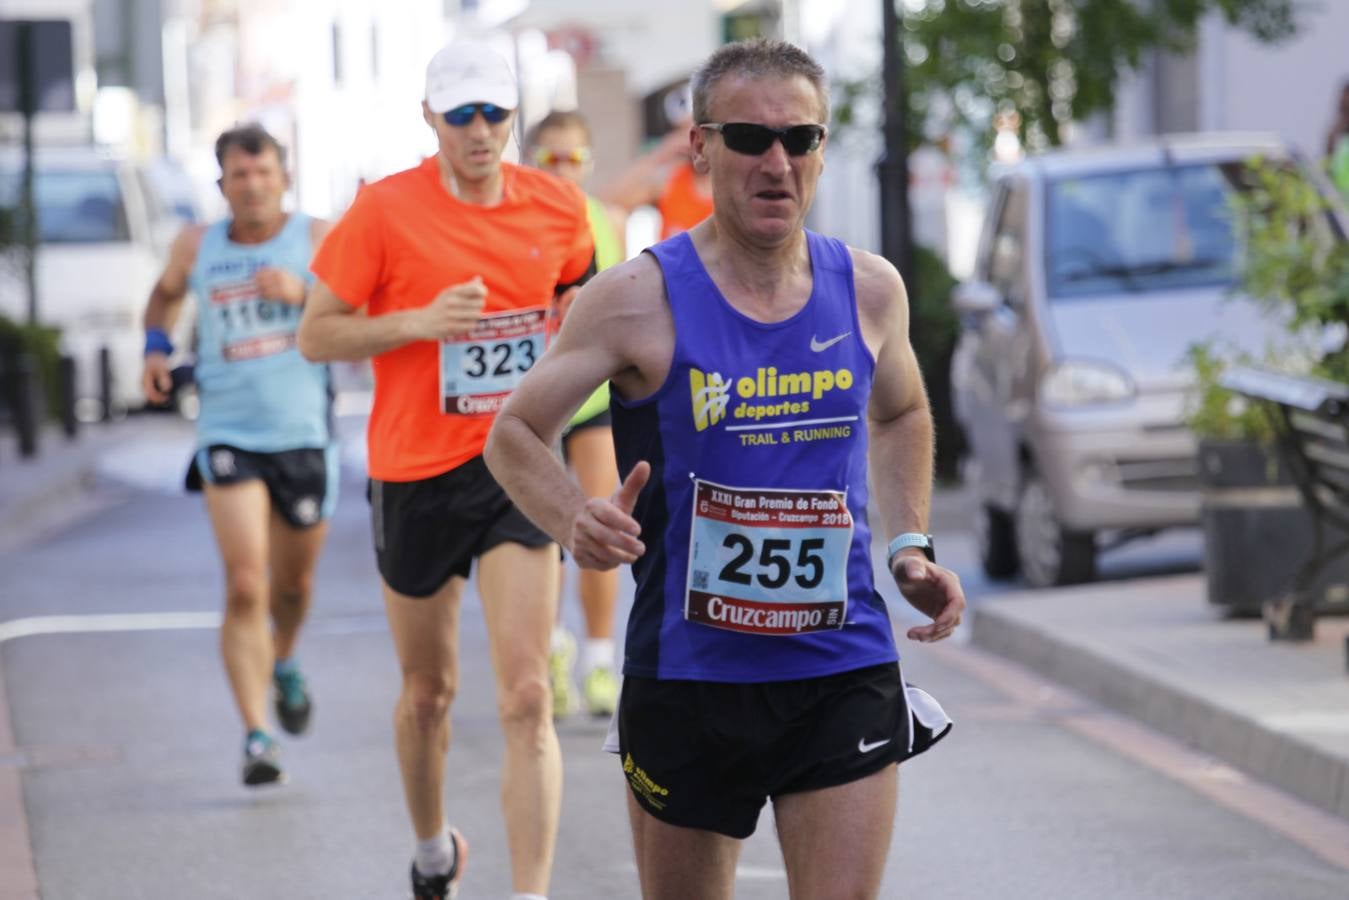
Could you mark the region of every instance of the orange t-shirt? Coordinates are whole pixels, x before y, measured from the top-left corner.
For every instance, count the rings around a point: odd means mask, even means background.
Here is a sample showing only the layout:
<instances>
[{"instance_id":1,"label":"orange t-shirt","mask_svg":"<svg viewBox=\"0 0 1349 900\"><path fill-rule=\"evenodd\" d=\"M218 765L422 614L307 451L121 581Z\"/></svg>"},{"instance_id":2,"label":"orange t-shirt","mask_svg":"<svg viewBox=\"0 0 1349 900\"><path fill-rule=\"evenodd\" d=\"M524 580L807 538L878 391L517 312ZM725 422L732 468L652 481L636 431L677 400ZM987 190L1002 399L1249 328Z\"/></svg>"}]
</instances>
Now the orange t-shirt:
<instances>
[{"instance_id":1,"label":"orange t-shirt","mask_svg":"<svg viewBox=\"0 0 1349 900\"><path fill-rule=\"evenodd\" d=\"M657 207L662 219L661 238L666 239L676 234L691 229L713 213L713 200L698 189L696 173L691 164L685 163L673 170L657 203Z\"/></svg>"},{"instance_id":2,"label":"orange t-shirt","mask_svg":"<svg viewBox=\"0 0 1349 900\"><path fill-rule=\"evenodd\" d=\"M538 170L503 163L504 198L493 208L468 204L451 195L441 183L436 156L365 187L323 241L311 264L312 271L335 295L353 306L367 305L371 317L424 306L445 288L481 276L488 291L482 320L472 335L451 342L415 341L374 357L375 393L368 434L369 477L386 481L419 481L448 471L482 453L493 419L512 386L541 352L558 285L574 282L586 273L594 253L584 194L573 185Z\"/></svg>"}]
</instances>

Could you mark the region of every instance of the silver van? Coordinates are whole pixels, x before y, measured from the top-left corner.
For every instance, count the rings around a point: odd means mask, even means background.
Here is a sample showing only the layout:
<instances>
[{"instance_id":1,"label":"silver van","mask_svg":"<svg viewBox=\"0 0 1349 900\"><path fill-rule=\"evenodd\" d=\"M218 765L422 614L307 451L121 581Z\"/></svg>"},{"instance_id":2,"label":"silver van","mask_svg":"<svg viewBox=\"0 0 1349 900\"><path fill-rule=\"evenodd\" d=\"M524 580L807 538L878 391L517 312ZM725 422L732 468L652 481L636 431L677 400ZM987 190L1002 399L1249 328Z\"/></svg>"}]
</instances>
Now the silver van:
<instances>
[{"instance_id":1,"label":"silver van","mask_svg":"<svg viewBox=\"0 0 1349 900\"><path fill-rule=\"evenodd\" d=\"M1099 550L1135 536L1198 522L1195 438L1182 422L1193 376L1184 360L1190 344L1213 338L1257 352L1281 326L1249 299L1235 295L1239 261L1229 201L1251 156L1290 160L1290 150L1273 137L1225 134L1166 137L1147 144L1050 153L1027 159L996 175L973 279L957 287L954 302L964 324L951 367L955 410L971 447L965 475L977 498L975 527L983 569L992 578L1009 578L1019 570L1033 587L1093 580Z\"/></svg>"}]
</instances>

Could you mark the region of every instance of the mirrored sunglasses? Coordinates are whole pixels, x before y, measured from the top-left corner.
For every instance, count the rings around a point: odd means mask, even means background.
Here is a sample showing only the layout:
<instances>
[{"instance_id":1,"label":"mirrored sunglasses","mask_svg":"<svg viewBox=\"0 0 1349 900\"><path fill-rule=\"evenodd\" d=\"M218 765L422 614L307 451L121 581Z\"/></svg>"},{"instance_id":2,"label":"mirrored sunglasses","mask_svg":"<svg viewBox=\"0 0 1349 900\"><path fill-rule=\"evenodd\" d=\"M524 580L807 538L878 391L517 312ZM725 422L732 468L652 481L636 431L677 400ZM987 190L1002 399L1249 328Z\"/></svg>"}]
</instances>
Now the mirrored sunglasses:
<instances>
[{"instance_id":1,"label":"mirrored sunglasses","mask_svg":"<svg viewBox=\"0 0 1349 900\"><path fill-rule=\"evenodd\" d=\"M734 152L756 156L764 153L779 139L789 156L801 156L816 150L821 146L827 133L826 126L815 124L802 124L779 129L751 123L701 123L699 127L719 132L726 146Z\"/></svg>"},{"instance_id":2,"label":"mirrored sunglasses","mask_svg":"<svg viewBox=\"0 0 1349 900\"><path fill-rule=\"evenodd\" d=\"M591 158L591 151L587 148L581 147L564 154L560 154L545 148L539 148L534 152L535 163L541 167L552 167L565 162L577 165L582 165L589 162Z\"/></svg>"},{"instance_id":3,"label":"mirrored sunglasses","mask_svg":"<svg viewBox=\"0 0 1349 900\"><path fill-rule=\"evenodd\" d=\"M455 127L464 127L471 123L477 113L481 113L486 122L493 125L498 124L503 121L511 114L512 110L489 103L474 103L463 105L444 112L443 117L448 124Z\"/></svg>"}]
</instances>

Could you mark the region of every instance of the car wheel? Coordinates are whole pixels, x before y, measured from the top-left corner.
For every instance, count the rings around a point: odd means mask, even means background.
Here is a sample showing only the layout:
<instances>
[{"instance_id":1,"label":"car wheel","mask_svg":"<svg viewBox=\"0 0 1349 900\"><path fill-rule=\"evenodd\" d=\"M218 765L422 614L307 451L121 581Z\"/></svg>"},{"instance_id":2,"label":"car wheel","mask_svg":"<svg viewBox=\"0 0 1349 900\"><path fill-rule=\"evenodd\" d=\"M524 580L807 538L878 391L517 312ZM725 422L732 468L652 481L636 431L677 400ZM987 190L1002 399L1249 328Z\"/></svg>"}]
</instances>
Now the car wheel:
<instances>
[{"instance_id":1,"label":"car wheel","mask_svg":"<svg viewBox=\"0 0 1349 900\"><path fill-rule=\"evenodd\" d=\"M1015 538L1022 572L1028 584L1038 588L1085 582L1094 579L1096 552L1093 533L1072 531L1062 526L1057 520L1049 490L1042 477L1032 473L1023 489L1016 513Z\"/></svg>"},{"instance_id":2,"label":"car wheel","mask_svg":"<svg viewBox=\"0 0 1349 900\"><path fill-rule=\"evenodd\" d=\"M990 579L1005 580L1014 576L1020 567L1016 541L1014 520L1012 514L985 504L980 504L976 513L975 524L975 533L981 565L984 573Z\"/></svg>"}]
</instances>

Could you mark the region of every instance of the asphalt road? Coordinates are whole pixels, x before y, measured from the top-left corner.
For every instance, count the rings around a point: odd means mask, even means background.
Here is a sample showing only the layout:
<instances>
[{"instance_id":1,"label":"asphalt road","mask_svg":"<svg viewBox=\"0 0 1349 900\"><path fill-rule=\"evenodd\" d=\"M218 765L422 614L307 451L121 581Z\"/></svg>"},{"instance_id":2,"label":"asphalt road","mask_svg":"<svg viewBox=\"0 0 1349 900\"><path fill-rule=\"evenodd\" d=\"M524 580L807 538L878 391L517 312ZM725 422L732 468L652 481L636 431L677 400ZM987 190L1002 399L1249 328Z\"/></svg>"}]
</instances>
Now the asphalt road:
<instances>
[{"instance_id":1,"label":"asphalt road","mask_svg":"<svg viewBox=\"0 0 1349 900\"><path fill-rule=\"evenodd\" d=\"M316 610L300 652L318 701L313 734L283 742L291 781L281 788L248 791L237 782L241 738L218 661L211 617L219 608L219 568L199 501L172 493L183 460L178 444L158 439L108 465L127 485L109 490L101 510L37 544L0 556L0 621L34 617L33 633L0 642L35 860L43 900L170 898L404 898L411 845L391 743L391 709L399 681L383 621L360 481L350 475L319 571ZM904 647L906 677L937 695L958 723L948 740L901 770L901 809L882 896L924 898L1345 898L1349 874L1289 839L1201 795L1128 750L1127 728L1094 739L1068 724L1075 717L1111 718L1092 706L1041 705L1055 690L1047 684L1012 697L1004 671L969 646ZM509 895L504 832L497 805L499 747L483 621L476 594L468 596L463 617L462 688L456 705L447 791L450 815L472 844L463 898L500 898ZM637 897L617 761L599 751L606 723L582 718L561 724L566 787L553 899ZM1198 564L1194 536L1181 535L1114 553L1105 574L1147 587L1146 576ZM767 812L742 856L736 896L749 900L786 897L785 878ZM973 572L970 542L960 529L962 497L942 497L935 520L942 559L960 570L975 604L999 589ZM1172 747L1179 764L1202 771L1209 762Z\"/></svg>"}]
</instances>

